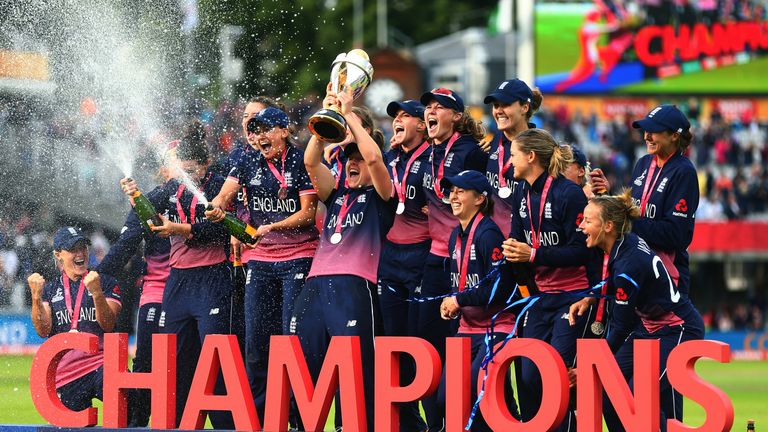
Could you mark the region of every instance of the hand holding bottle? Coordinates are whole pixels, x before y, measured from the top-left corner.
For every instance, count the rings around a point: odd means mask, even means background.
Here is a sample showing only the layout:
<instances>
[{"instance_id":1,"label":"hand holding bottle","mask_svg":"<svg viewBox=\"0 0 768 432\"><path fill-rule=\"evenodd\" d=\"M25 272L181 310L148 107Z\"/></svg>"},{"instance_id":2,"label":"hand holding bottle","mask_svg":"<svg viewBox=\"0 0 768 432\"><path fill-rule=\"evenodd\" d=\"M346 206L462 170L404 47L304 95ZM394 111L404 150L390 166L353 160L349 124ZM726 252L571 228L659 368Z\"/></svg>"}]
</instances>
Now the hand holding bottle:
<instances>
[{"instance_id":1,"label":"hand holding bottle","mask_svg":"<svg viewBox=\"0 0 768 432\"><path fill-rule=\"evenodd\" d=\"M599 167L595 169L590 171L589 174L589 181L593 194L598 195L603 194L610 190L610 185L604 173Z\"/></svg>"},{"instance_id":2,"label":"hand holding bottle","mask_svg":"<svg viewBox=\"0 0 768 432\"><path fill-rule=\"evenodd\" d=\"M137 191L138 193L138 188L136 182L131 177L127 177L120 180L120 184L122 189L126 195L133 196Z\"/></svg>"}]
</instances>

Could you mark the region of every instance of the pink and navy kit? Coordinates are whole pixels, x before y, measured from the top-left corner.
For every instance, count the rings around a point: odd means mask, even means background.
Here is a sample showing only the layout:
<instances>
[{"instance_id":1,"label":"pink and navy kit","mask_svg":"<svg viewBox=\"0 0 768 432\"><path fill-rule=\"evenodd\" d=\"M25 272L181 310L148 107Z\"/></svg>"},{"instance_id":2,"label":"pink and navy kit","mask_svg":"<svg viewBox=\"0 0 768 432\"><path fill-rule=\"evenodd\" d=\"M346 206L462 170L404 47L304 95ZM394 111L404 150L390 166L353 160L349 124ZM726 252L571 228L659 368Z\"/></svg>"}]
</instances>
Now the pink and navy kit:
<instances>
[{"instance_id":1,"label":"pink and navy kit","mask_svg":"<svg viewBox=\"0 0 768 432\"><path fill-rule=\"evenodd\" d=\"M689 340L702 339L704 334L704 325L701 317L692 304L686 292L679 290L661 259L642 238L633 233L628 233L616 241L611 251L608 266L608 293L614 296L611 302L612 311L607 328L607 341L614 352L619 366L628 382L632 387L634 340L658 339L660 343L660 363L663 373L670 352L679 344ZM673 418L682 420L683 397L671 387L666 374L662 374L660 380L661 428L666 431L666 420ZM604 413L609 429L618 430L622 425L609 401L604 398Z\"/></svg>"},{"instance_id":2,"label":"pink and navy kit","mask_svg":"<svg viewBox=\"0 0 768 432\"><path fill-rule=\"evenodd\" d=\"M159 325L163 333L177 334L177 422L181 417L202 343L207 334L230 334L232 326L231 305L232 283L230 272L226 260L226 251L229 245L229 234L223 225L210 222L205 217L205 203L193 194L187 186L175 179L171 179L163 185L156 196L149 197L158 212L166 215L171 222L191 224L191 233L188 238L171 235L170 272L163 298L163 309ZM225 179L221 176L208 171L198 187L208 201L218 194ZM231 414L211 413L211 420L215 427L231 428ZM216 394L223 394L223 382L220 378L216 387Z\"/></svg>"},{"instance_id":3,"label":"pink and navy kit","mask_svg":"<svg viewBox=\"0 0 768 432\"><path fill-rule=\"evenodd\" d=\"M295 301L304 286L318 242L318 233L314 223L307 226L285 230L273 230L263 237L254 249L245 249L243 255L248 267L244 301L245 305L245 351L246 369L258 414L263 419L266 396L266 386L270 336L288 333ZM301 210L301 196L316 195L305 168L303 151L287 143L285 150L279 158L269 161L258 151L244 152L229 172L228 181L235 181L246 189L249 223L255 227L284 220ZM286 188L285 198L280 197L281 186Z\"/></svg>"},{"instance_id":4,"label":"pink and navy kit","mask_svg":"<svg viewBox=\"0 0 768 432\"><path fill-rule=\"evenodd\" d=\"M559 353L568 367L574 366L576 350L576 339L587 335L591 313L578 317L574 326L570 325L567 318L570 304L579 299L566 292L588 289L590 279L599 280L599 275L588 278L587 271L596 271L601 265L589 262L598 258L586 247L586 236L578 229L587 200L581 188L569 180L561 176L554 178L544 172L530 185L525 181L521 181L515 190L511 237L532 247L532 263L538 290L545 293L522 317L522 337L539 339L550 343ZM530 360L522 359L518 387L519 394L528 396L520 399L521 414L523 421L531 420L538 410L542 394L541 379L537 368ZM575 430L575 414L571 409L558 430Z\"/></svg>"},{"instance_id":5,"label":"pink and navy kit","mask_svg":"<svg viewBox=\"0 0 768 432\"><path fill-rule=\"evenodd\" d=\"M513 286L499 284L498 289L491 299L493 280L477 288L471 289L492 270L494 261L502 260L501 246L505 238L495 222L478 212L464 229L459 225L452 231L449 242L449 248L452 252L451 263L451 287L461 308L461 312L457 336L471 338L471 382L476 383L480 374L481 366L486 354L486 331L491 328L491 318L505 307L507 298L511 295ZM499 315L494 323L491 346L502 341L513 329L515 322L515 315L508 311ZM519 419L517 406L510 380L505 380L504 390L509 412ZM472 431L491 431L481 413L477 413L472 424ZM443 402L445 397L445 375L443 374L438 400ZM471 400L477 400L477 386L471 386Z\"/></svg>"},{"instance_id":6,"label":"pink and navy kit","mask_svg":"<svg viewBox=\"0 0 768 432\"><path fill-rule=\"evenodd\" d=\"M360 336L366 407L368 413L373 413L374 385L373 376L374 348L373 337L380 333L381 321L376 291L377 269L383 242L393 222L396 203L395 199L383 200L373 186L351 189L343 187L333 192L324 203L328 209L319 246L306 283L296 302L290 325L290 332L299 336L311 376L316 380L319 375L331 336ZM369 431L374 427L373 418L368 416ZM337 243L332 242L333 234L341 234L341 239L334 237Z\"/></svg>"},{"instance_id":7,"label":"pink and navy kit","mask_svg":"<svg viewBox=\"0 0 768 432\"><path fill-rule=\"evenodd\" d=\"M696 169L688 158L677 152L670 157L660 168L654 155L646 155L638 161L633 172L632 194L634 202L640 207L642 217L633 222L633 232L647 241L663 261L681 292L688 294L690 285L689 258L687 249L692 240L695 220L694 219L699 200L699 187Z\"/></svg>"},{"instance_id":8,"label":"pink and navy kit","mask_svg":"<svg viewBox=\"0 0 768 432\"><path fill-rule=\"evenodd\" d=\"M228 175L228 180L235 181L246 188L248 200L249 223L255 227L284 220L301 209L300 196L316 194L304 166L303 151L292 145L286 145L284 161L280 157L275 161L267 161L259 151L242 152L241 158L231 169ZM317 246L318 233L314 226L307 226L293 230L272 231L259 241L257 247L243 253L251 259L273 262L302 258L311 258ZM282 182L276 177L275 172L284 179L284 184L287 189L287 196L283 200L277 196Z\"/></svg>"},{"instance_id":9,"label":"pink and navy kit","mask_svg":"<svg viewBox=\"0 0 768 432\"><path fill-rule=\"evenodd\" d=\"M392 149L384 155L384 160L387 165L393 180L395 197L399 204L401 197L405 207L402 214L396 214L393 225L384 244L379 264L378 289L384 332L388 336L417 336L418 303L405 301L419 295L426 261L431 245L431 238L429 232L428 217L421 209L427 205L423 182L423 177L430 169L431 146L425 142L408 152L400 148ZM401 404L400 426L406 430L423 430L427 427L421 417L417 402ZM401 361L401 377L403 385L412 382L415 374L415 365L412 359L404 357Z\"/></svg>"},{"instance_id":10,"label":"pink and navy kit","mask_svg":"<svg viewBox=\"0 0 768 432\"><path fill-rule=\"evenodd\" d=\"M77 281L69 279L66 274L61 273L59 277L46 283L43 292L43 303L47 303L51 309L52 327L49 336L68 332L74 328L76 331L97 335L102 346L104 332L96 319L96 309L92 296L83 283L83 278ZM99 368L103 363L103 351L93 354L87 354L81 351L74 350L65 354L58 366L56 374L56 387L58 388L75 380ZM100 275L102 289L108 302L114 302L121 303L119 287L115 279L107 275ZM73 315L77 317L73 326Z\"/></svg>"},{"instance_id":11,"label":"pink and navy kit","mask_svg":"<svg viewBox=\"0 0 768 432\"><path fill-rule=\"evenodd\" d=\"M170 242L168 238L163 238L152 234L143 227L134 211L130 211L117 241L111 245L109 252L97 267L99 274L119 275L124 267L136 252L143 241L144 245L143 259L145 263L137 321L137 347L132 369L133 372L147 372L151 371L152 346L151 341L152 335L159 332L159 321L162 310L162 299L164 290L170 271L169 259L170 251ZM144 389L130 393L133 400L129 405L129 426L145 427L148 423L149 415L150 393ZM146 194L150 200L159 193L160 186Z\"/></svg>"},{"instance_id":12,"label":"pink and navy kit","mask_svg":"<svg viewBox=\"0 0 768 432\"><path fill-rule=\"evenodd\" d=\"M508 188L510 192L514 192L518 182L513 176L514 172L514 168L511 163L510 152L511 143L501 131L494 138L491 144L491 154L489 155L487 167L485 173L491 186L494 191L492 198L494 202L493 220L505 235L511 232L511 226L512 222L511 215L513 207L513 195L511 194L505 198L499 195L499 191L504 187Z\"/></svg>"}]
</instances>

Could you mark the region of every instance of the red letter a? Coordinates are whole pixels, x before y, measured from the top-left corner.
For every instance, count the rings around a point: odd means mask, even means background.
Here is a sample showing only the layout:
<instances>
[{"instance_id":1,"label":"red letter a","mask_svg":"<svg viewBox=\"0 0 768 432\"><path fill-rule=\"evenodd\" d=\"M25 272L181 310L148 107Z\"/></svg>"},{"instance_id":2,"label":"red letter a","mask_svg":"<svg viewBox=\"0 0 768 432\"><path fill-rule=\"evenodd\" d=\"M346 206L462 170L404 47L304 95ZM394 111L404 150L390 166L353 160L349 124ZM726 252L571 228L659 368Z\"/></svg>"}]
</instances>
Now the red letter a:
<instances>
[{"instance_id":1,"label":"red letter a","mask_svg":"<svg viewBox=\"0 0 768 432\"><path fill-rule=\"evenodd\" d=\"M298 337L294 336L271 336L265 413L270 413L265 419L265 431L286 431L291 387L306 431L323 430L336 388L340 387L341 394L342 416L345 431L359 432L366 429L366 416L364 398L362 369L359 336L336 336L331 339L316 386L312 382Z\"/></svg>"},{"instance_id":2,"label":"red letter a","mask_svg":"<svg viewBox=\"0 0 768 432\"><path fill-rule=\"evenodd\" d=\"M224 335L215 334L206 336L202 348L188 398L180 424L180 429L203 429L207 411L228 411L232 413L235 427L237 431L252 430L260 430L261 426L257 416L242 357L237 340L236 335ZM227 391L227 395L214 395L214 388L220 370L223 375L224 383Z\"/></svg>"},{"instance_id":3,"label":"red letter a","mask_svg":"<svg viewBox=\"0 0 768 432\"><path fill-rule=\"evenodd\" d=\"M176 412L175 398L176 394L176 334L153 334L152 339L152 372L142 373L127 372L127 354L128 336L124 333L110 333L104 335L104 378L103 393L104 401L103 422L104 428L126 428L127 389L151 389L151 428L156 429L171 429L175 428Z\"/></svg>"}]
</instances>

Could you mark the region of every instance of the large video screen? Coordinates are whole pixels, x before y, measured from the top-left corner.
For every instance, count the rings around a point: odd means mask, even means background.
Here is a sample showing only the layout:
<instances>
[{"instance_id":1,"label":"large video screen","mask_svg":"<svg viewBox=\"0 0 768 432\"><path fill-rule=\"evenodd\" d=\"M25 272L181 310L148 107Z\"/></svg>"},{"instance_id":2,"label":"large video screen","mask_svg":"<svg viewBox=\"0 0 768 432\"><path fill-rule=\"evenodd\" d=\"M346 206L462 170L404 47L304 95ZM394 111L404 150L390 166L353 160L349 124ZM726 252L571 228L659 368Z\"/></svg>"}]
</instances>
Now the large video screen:
<instances>
[{"instance_id":1,"label":"large video screen","mask_svg":"<svg viewBox=\"0 0 768 432\"><path fill-rule=\"evenodd\" d=\"M766 14L768 0L638 0L548 1L536 0L535 8L535 83L545 93L576 94L610 93L615 94L768 94L768 18Z\"/></svg>"}]
</instances>

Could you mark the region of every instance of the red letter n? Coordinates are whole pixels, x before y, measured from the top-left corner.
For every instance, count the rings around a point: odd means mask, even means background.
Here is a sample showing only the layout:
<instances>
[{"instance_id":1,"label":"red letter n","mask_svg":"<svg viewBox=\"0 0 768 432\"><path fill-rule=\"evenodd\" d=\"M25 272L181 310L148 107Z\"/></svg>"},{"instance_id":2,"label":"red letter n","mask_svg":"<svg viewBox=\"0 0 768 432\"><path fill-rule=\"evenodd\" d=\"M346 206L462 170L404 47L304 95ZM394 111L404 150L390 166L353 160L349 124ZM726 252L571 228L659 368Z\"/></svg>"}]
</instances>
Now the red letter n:
<instances>
[{"instance_id":1,"label":"red letter n","mask_svg":"<svg viewBox=\"0 0 768 432\"><path fill-rule=\"evenodd\" d=\"M659 430L660 413L659 409L659 340L638 340L634 342L633 372L634 390L634 397L605 339L577 339L577 401L579 430L598 432L602 430L602 407L603 387L617 414L627 431L644 431Z\"/></svg>"}]
</instances>

